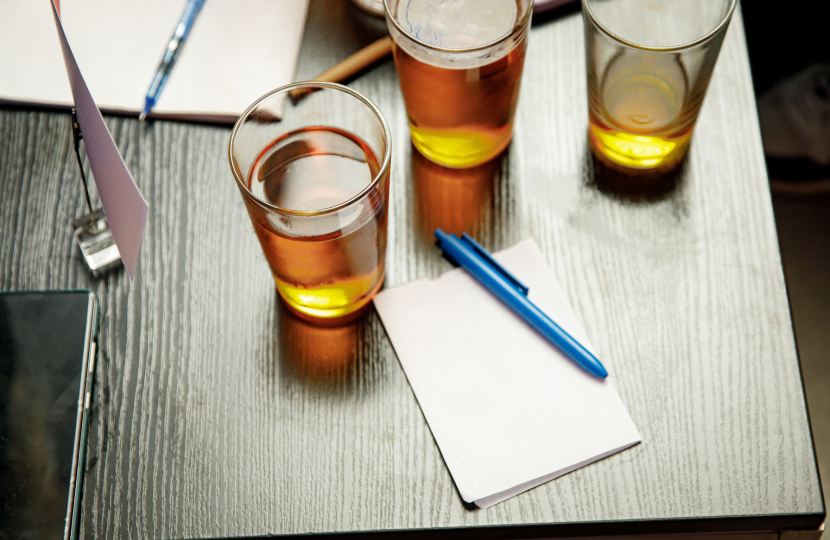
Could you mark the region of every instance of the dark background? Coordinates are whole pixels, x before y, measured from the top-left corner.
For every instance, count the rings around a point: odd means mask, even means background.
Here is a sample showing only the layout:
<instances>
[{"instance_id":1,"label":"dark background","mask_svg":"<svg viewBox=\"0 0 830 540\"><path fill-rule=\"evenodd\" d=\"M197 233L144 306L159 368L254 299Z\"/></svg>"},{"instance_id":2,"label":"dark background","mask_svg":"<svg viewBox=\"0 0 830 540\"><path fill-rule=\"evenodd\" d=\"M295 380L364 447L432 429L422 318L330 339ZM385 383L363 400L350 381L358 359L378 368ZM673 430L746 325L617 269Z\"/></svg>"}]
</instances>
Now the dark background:
<instances>
[{"instance_id":1,"label":"dark background","mask_svg":"<svg viewBox=\"0 0 830 540\"><path fill-rule=\"evenodd\" d=\"M799 164L772 163L767 159L773 182L773 205L807 397L825 496L830 488L830 174L817 176L811 183L798 178ZM814 64L830 64L830 34L827 27L826 4L817 2L763 2L756 0L743 0L742 7L756 99L770 91L779 83Z\"/></svg>"},{"instance_id":2,"label":"dark background","mask_svg":"<svg viewBox=\"0 0 830 540\"><path fill-rule=\"evenodd\" d=\"M826 4L819 2L765 2L757 0L745 0L741 3L756 97L771 89L776 83L794 74L813 63L830 63L830 41L828 35Z\"/></svg>"},{"instance_id":3,"label":"dark background","mask_svg":"<svg viewBox=\"0 0 830 540\"><path fill-rule=\"evenodd\" d=\"M824 65L828 70L825 76L830 82L830 57L826 31L822 24L826 19L819 3L794 3L786 9L772 8L766 3L756 1L742 2L748 47L755 91L757 99L774 92L777 85L791 79L810 66ZM822 192L830 192L830 163L816 163L809 159L783 159L779 156L767 156L767 166L773 192L782 195ZM804 103L816 104L818 96L823 104L824 122L823 136L830 145L830 93L827 84L806 86L813 95L803 99L787 100L796 102L800 111L810 110ZM765 127L762 104L760 108L762 133ZM768 143L774 137L775 133L767 133L763 135Z\"/></svg>"}]
</instances>

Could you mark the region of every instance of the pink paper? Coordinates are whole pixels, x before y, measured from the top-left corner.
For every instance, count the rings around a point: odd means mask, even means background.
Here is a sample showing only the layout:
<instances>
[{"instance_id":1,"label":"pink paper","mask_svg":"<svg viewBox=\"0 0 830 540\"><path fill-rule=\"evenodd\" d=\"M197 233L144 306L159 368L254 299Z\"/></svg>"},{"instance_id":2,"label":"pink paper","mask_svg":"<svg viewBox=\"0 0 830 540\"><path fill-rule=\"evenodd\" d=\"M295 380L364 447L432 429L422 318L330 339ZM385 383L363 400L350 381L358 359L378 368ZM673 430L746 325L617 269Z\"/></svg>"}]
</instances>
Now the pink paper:
<instances>
[{"instance_id":1,"label":"pink paper","mask_svg":"<svg viewBox=\"0 0 830 540\"><path fill-rule=\"evenodd\" d=\"M52 8L78 118L86 148L87 154L104 211L124 265L131 280L133 280L139 256L142 239L148 211L148 205L138 189L118 150L88 89L67 40L54 1Z\"/></svg>"}]
</instances>

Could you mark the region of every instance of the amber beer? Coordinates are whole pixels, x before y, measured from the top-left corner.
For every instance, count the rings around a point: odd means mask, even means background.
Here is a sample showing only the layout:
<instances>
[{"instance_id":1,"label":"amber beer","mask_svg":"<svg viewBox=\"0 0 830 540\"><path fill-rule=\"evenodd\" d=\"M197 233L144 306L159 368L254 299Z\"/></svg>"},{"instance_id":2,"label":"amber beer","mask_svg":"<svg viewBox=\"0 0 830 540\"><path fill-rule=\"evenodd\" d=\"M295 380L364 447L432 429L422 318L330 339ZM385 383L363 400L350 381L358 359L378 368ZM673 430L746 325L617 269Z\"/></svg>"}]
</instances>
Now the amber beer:
<instances>
[{"instance_id":1,"label":"amber beer","mask_svg":"<svg viewBox=\"0 0 830 540\"><path fill-rule=\"evenodd\" d=\"M481 164L500 154L510 142L525 56L530 15L528 0L461 0L456 2L438 3L421 0L398 1L387 0L387 18L393 40L393 53L409 119L412 142L421 153L434 162L451 167L464 168ZM450 5L451 11L444 13L438 8Z\"/></svg>"},{"instance_id":2,"label":"amber beer","mask_svg":"<svg viewBox=\"0 0 830 540\"><path fill-rule=\"evenodd\" d=\"M688 77L682 65L671 56L657 57L647 64L634 55L621 55L610 62L601 85L595 80L589 80L589 142L595 155L607 165L617 169L646 170L656 173L672 170L688 151L699 105L692 107L687 102L684 112L684 99L687 89Z\"/></svg>"},{"instance_id":3,"label":"amber beer","mask_svg":"<svg viewBox=\"0 0 830 540\"><path fill-rule=\"evenodd\" d=\"M292 309L306 315L328 318L341 317L359 309L369 302L383 283L387 224L382 185L373 190L349 212L331 219L329 226L314 234L305 235L288 221L273 220L251 211L252 223L272 272L278 291ZM306 214L332 207L353 197L367 187L380 170L378 158L366 143L351 133L329 127L309 127L285 134L263 150L252 168L248 181L248 188L257 198L280 208L287 208Z\"/></svg>"},{"instance_id":4,"label":"amber beer","mask_svg":"<svg viewBox=\"0 0 830 540\"><path fill-rule=\"evenodd\" d=\"M676 169L689 150L693 133L726 31L738 0L703 0L687 1L665 0L581 0L585 35L589 119L588 138L593 154L603 165L629 176L643 178L643 185L649 185L644 176L661 177Z\"/></svg>"},{"instance_id":5,"label":"amber beer","mask_svg":"<svg viewBox=\"0 0 830 540\"><path fill-rule=\"evenodd\" d=\"M288 85L262 96L240 116L231 135L229 146L229 164L279 293L287 306L303 319L329 326L345 324L364 310L384 282L391 161L391 136L388 125L377 107L362 95L344 86L326 82L304 82Z\"/></svg>"}]
</instances>

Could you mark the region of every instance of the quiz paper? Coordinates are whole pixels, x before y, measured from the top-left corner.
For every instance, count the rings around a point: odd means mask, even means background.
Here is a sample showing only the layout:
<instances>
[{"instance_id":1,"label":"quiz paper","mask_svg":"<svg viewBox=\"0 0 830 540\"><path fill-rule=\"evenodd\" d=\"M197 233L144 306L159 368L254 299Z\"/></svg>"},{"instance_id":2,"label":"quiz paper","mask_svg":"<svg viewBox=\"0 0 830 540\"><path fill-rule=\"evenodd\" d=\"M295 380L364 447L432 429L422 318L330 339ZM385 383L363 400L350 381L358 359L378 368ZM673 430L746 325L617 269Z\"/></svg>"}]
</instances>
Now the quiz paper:
<instances>
[{"instance_id":1,"label":"quiz paper","mask_svg":"<svg viewBox=\"0 0 830 540\"><path fill-rule=\"evenodd\" d=\"M377 293L374 303L444 459L464 501L485 508L641 442L641 437L611 381L614 367L606 365L612 375L603 381L585 372L462 269L452 270L435 280L419 280ZM495 255L497 260L530 289L528 298L592 353L595 352L534 240L526 240Z\"/></svg>"},{"instance_id":2,"label":"quiz paper","mask_svg":"<svg viewBox=\"0 0 830 540\"><path fill-rule=\"evenodd\" d=\"M107 220L123 263L131 280L133 280L138 260L148 210L148 206L133 180L110 134L82 76L64 33L60 18L52 3L53 15L75 104L78 119L94 179Z\"/></svg>"}]
</instances>

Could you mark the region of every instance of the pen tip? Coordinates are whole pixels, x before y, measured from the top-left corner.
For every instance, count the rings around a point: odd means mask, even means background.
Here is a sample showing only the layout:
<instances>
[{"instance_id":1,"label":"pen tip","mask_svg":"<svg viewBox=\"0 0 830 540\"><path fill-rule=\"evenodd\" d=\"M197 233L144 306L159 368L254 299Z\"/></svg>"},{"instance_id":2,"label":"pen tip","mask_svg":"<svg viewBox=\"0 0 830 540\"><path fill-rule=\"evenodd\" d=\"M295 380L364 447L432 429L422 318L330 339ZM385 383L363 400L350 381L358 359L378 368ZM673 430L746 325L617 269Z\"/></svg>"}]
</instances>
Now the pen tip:
<instances>
[{"instance_id":1,"label":"pen tip","mask_svg":"<svg viewBox=\"0 0 830 540\"><path fill-rule=\"evenodd\" d=\"M145 112L141 112L139 116L139 121L143 121L145 120L147 116Z\"/></svg>"}]
</instances>

